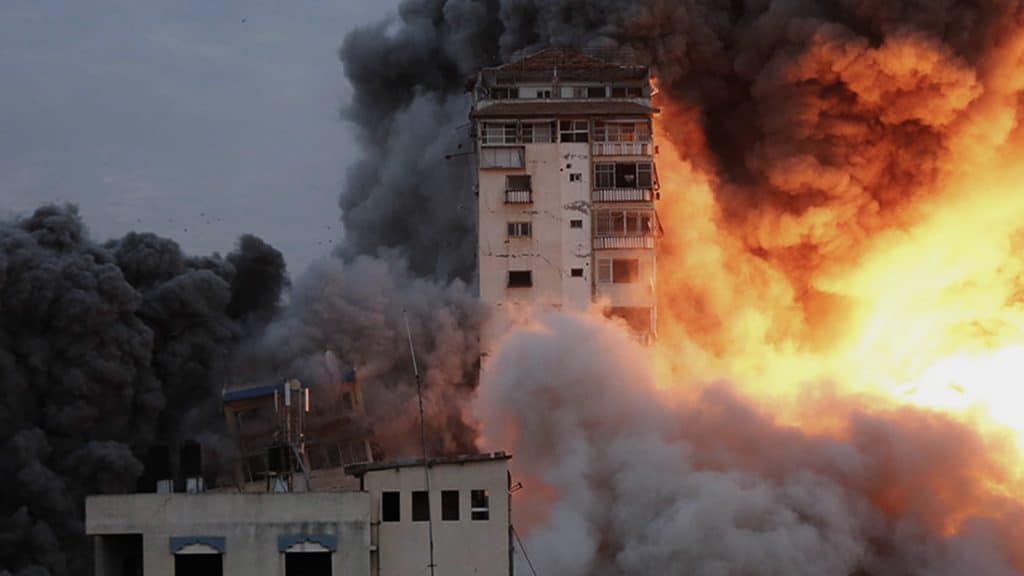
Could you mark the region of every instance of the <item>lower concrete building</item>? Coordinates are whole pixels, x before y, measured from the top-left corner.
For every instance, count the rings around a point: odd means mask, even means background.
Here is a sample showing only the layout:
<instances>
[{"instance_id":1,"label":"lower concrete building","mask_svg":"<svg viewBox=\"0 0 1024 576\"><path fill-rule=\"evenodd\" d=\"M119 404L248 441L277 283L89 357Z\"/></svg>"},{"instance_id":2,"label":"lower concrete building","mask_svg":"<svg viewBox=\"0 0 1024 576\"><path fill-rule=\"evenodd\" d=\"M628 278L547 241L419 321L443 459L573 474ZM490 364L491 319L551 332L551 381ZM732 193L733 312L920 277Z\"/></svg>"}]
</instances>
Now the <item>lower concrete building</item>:
<instances>
[{"instance_id":1,"label":"lower concrete building","mask_svg":"<svg viewBox=\"0 0 1024 576\"><path fill-rule=\"evenodd\" d=\"M437 576L512 575L512 564L508 454L498 453L443 458L367 463L347 467L345 471L359 480L358 489L319 492L314 478L312 491L273 493L223 492L103 495L86 498L86 533L95 537L95 566L97 576L177 575L200 576L236 575L241 576L402 576L433 573Z\"/></svg>"}]
</instances>

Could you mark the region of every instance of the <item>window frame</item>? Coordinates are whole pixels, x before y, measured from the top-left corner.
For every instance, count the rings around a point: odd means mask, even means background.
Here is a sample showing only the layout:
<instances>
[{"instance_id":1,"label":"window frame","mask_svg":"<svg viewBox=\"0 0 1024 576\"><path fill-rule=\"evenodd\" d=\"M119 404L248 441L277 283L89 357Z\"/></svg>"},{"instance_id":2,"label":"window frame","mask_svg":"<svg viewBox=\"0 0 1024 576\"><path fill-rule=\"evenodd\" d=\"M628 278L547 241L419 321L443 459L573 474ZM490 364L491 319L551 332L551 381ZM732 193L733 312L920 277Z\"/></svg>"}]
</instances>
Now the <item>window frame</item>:
<instances>
[{"instance_id":1,"label":"window frame","mask_svg":"<svg viewBox=\"0 0 1024 576\"><path fill-rule=\"evenodd\" d=\"M518 123L513 121L482 121L480 127L480 134L481 144L485 146L502 146L519 144L518 131Z\"/></svg>"},{"instance_id":2,"label":"window frame","mask_svg":"<svg viewBox=\"0 0 1024 576\"><path fill-rule=\"evenodd\" d=\"M603 209L595 211L595 237L654 236L654 211L647 209Z\"/></svg>"},{"instance_id":3,"label":"window frame","mask_svg":"<svg viewBox=\"0 0 1024 576\"><path fill-rule=\"evenodd\" d=\"M528 174L506 174L505 179L505 191L532 191L532 175ZM519 182L519 185L513 185L514 182ZM525 181L525 187L522 186Z\"/></svg>"},{"instance_id":4,"label":"window frame","mask_svg":"<svg viewBox=\"0 0 1024 576\"><path fill-rule=\"evenodd\" d=\"M485 489L472 489L470 499L470 509L471 513L470 518L473 521L487 521L490 519L489 514L490 510L489 501L489 490Z\"/></svg>"},{"instance_id":5,"label":"window frame","mask_svg":"<svg viewBox=\"0 0 1024 576\"><path fill-rule=\"evenodd\" d=\"M595 163L594 168L594 189L611 189L616 187L615 170L615 163Z\"/></svg>"},{"instance_id":6,"label":"window frame","mask_svg":"<svg viewBox=\"0 0 1024 576\"><path fill-rule=\"evenodd\" d=\"M589 124L588 120L570 119L559 120L558 129L559 127L559 143L585 143L589 142Z\"/></svg>"},{"instance_id":7,"label":"window frame","mask_svg":"<svg viewBox=\"0 0 1024 576\"><path fill-rule=\"evenodd\" d=\"M425 490L415 490L411 492L411 522L430 522L430 503L429 492ZM423 515L425 510L425 518Z\"/></svg>"},{"instance_id":8,"label":"window frame","mask_svg":"<svg viewBox=\"0 0 1024 576\"><path fill-rule=\"evenodd\" d=\"M441 490L441 521L451 521L455 522L460 521L460 490ZM454 507L452 507L451 497L454 497Z\"/></svg>"},{"instance_id":9,"label":"window frame","mask_svg":"<svg viewBox=\"0 0 1024 576\"><path fill-rule=\"evenodd\" d=\"M523 144L544 144L557 142L554 135L555 131L554 122L523 122L521 126L522 133L521 140ZM536 127L543 127L545 130L538 131ZM546 133L546 136L539 138L536 136Z\"/></svg>"},{"instance_id":10,"label":"window frame","mask_svg":"<svg viewBox=\"0 0 1024 576\"><path fill-rule=\"evenodd\" d=\"M532 222L528 221L511 221L507 223L507 239L528 239L532 238Z\"/></svg>"},{"instance_id":11,"label":"window frame","mask_svg":"<svg viewBox=\"0 0 1024 576\"><path fill-rule=\"evenodd\" d=\"M401 522L401 491L381 491L381 522L394 523ZM386 512L390 509L386 505L390 496L394 496L394 507L392 511L395 513L393 519L389 519L390 515Z\"/></svg>"},{"instance_id":12,"label":"window frame","mask_svg":"<svg viewBox=\"0 0 1024 576\"><path fill-rule=\"evenodd\" d=\"M598 258L598 275L597 282L600 284L632 284L639 283L640 279L640 258L621 258L609 257L607 258Z\"/></svg>"},{"instance_id":13,"label":"window frame","mask_svg":"<svg viewBox=\"0 0 1024 576\"><path fill-rule=\"evenodd\" d=\"M532 275L532 270L509 270L507 274L507 282L506 284L507 288L529 288L533 286ZM525 274L525 276L515 276L521 280L513 282L514 274L518 275Z\"/></svg>"}]
</instances>

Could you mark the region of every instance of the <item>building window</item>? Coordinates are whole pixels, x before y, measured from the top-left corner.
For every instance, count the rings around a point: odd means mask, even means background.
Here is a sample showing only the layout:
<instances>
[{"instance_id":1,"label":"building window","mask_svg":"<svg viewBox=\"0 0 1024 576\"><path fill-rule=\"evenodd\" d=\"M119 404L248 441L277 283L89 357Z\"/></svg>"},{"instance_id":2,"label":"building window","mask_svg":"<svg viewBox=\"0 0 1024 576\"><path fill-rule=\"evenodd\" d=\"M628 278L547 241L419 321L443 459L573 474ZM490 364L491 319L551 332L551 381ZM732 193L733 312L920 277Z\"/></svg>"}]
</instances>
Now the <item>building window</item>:
<instances>
[{"instance_id":1,"label":"building window","mask_svg":"<svg viewBox=\"0 0 1024 576\"><path fill-rule=\"evenodd\" d=\"M532 237L532 226L531 222L508 222L508 238L528 238Z\"/></svg>"},{"instance_id":2,"label":"building window","mask_svg":"<svg viewBox=\"0 0 1024 576\"><path fill-rule=\"evenodd\" d=\"M596 236L647 236L653 234L653 212L649 210L600 210L595 213Z\"/></svg>"},{"instance_id":3,"label":"building window","mask_svg":"<svg viewBox=\"0 0 1024 576\"><path fill-rule=\"evenodd\" d=\"M583 269L581 268L572 268L571 271L571 277L583 277Z\"/></svg>"},{"instance_id":4,"label":"building window","mask_svg":"<svg viewBox=\"0 0 1024 576\"><path fill-rule=\"evenodd\" d=\"M569 176L569 181L572 182L581 182L582 180L582 174L580 173L571 173Z\"/></svg>"},{"instance_id":5,"label":"building window","mask_svg":"<svg viewBox=\"0 0 1024 576\"><path fill-rule=\"evenodd\" d=\"M552 89L536 89L536 98L541 99L548 99L552 98Z\"/></svg>"},{"instance_id":6,"label":"building window","mask_svg":"<svg viewBox=\"0 0 1024 576\"><path fill-rule=\"evenodd\" d=\"M601 163L595 164L595 188L649 188L653 187L652 166L648 161L638 163Z\"/></svg>"},{"instance_id":7,"label":"building window","mask_svg":"<svg viewBox=\"0 0 1024 576\"><path fill-rule=\"evenodd\" d=\"M638 281L639 277L639 259L621 258L602 258L598 260L598 283L634 283Z\"/></svg>"},{"instance_id":8,"label":"building window","mask_svg":"<svg viewBox=\"0 0 1024 576\"><path fill-rule=\"evenodd\" d=\"M490 97L494 99L514 99L518 98L518 88L512 87L496 87L491 89Z\"/></svg>"},{"instance_id":9,"label":"building window","mask_svg":"<svg viewBox=\"0 0 1024 576\"><path fill-rule=\"evenodd\" d=\"M530 175L506 175L506 191L527 191L531 190L531 185L532 181Z\"/></svg>"},{"instance_id":10,"label":"building window","mask_svg":"<svg viewBox=\"0 0 1024 576\"><path fill-rule=\"evenodd\" d=\"M289 552L285 554L285 576L330 576L332 573L332 566L331 562L332 558L330 551L320 551L316 552Z\"/></svg>"},{"instance_id":11,"label":"building window","mask_svg":"<svg viewBox=\"0 0 1024 576\"><path fill-rule=\"evenodd\" d=\"M483 122L481 128L481 136L483 145L494 145L513 144L517 143L517 127L515 122Z\"/></svg>"},{"instance_id":12,"label":"building window","mask_svg":"<svg viewBox=\"0 0 1024 576\"><path fill-rule=\"evenodd\" d=\"M223 573L223 563L222 554L215 554L202 553L198 554L175 554L174 563L174 572L175 576L221 576Z\"/></svg>"},{"instance_id":13,"label":"building window","mask_svg":"<svg viewBox=\"0 0 1024 576\"><path fill-rule=\"evenodd\" d=\"M642 88L638 86L612 86L612 98L637 98L642 97Z\"/></svg>"},{"instance_id":14,"label":"building window","mask_svg":"<svg viewBox=\"0 0 1024 576\"><path fill-rule=\"evenodd\" d=\"M594 126L594 142L651 142L651 137L650 125L646 122L609 122L597 121Z\"/></svg>"},{"instance_id":15,"label":"building window","mask_svg":"<svg viewBox=\"0 0 1024 576\"><path fill-rule=\"evenodd\" d=\"M489 520L489 491L485 490L471 490L471 516L472 520Z\"/></svg>"},{"instance_id":16,"label":"building window","mask_svg":"<svg viewBox=\"0 0 1024 576\"><path fill-rule=\"evenodd\" d=\"M528 270L523 271L508 271L508 287L532 287L532 272Z\"/></svg>"},{"instance_id":17,"label":"building window","mask_svg":"<svg viewBox=\"0 0 1024 576\"><path fill-rule=\"evenodd\" d=\"M563 120L559 122L560 132L560 142L566 143L571 142L588 142L588 135L589 133L588 122L584 120Z\"/></svg>"},{"instance_id":18,"label":"building window","mask_svg":"<svg viewBox=\"0 0 1024 576\"><path fill-rule=\"evenodd\" d=\"M594 188L615 188L615 165L610 163L599 163L595 165L595 179Z\"/></svg>"},{"instance_id":19,"label":"building window","mask_svg":"<svg viewBox=\"0 0 1024 576\"><path fill-rule=\"evenodd\" d=\"M442 516L442 521L459 521L459 492L456 490L446 490L441 492Z\"/></svg>"},{"instance_id":20,"label":"building window","mask_svg":"<svg viewBox=\"0 0 1024 576\"><path fill-rule=\"evenodd\" d=\"M481 149L480 154L480 168L523 168L525 165L525 155L522 147L486 147Z\"/></svg>"},{"instance_id":21,"label":"building window","mask_svg":"<svg viewBox=\"0 0 1024 576\"><path fill-rule=\"evenodd\" d=\"M607 94L605 86L597 86L595 87L587 87L587 98L605 98Z\"/></svg>"},{"instance_id":22,"label":"building window","mask_svg":"<svg viewBox=\"0 0 1024 576\"><path fill-rule=\"evenodd\" d=\"M554 142L554 122L543 122L541 123L524 123L522 126L522 139L523 143L550 143Z\"/></svg>"},{"instance_id":23,"label":"building window","mask_svg":"<svg viewBox=\"0 0 1024 576\"><path fill-rule=\"evenodd\" d=\"M424 491L412 491L412 522L422 522L429 521L430 517L429 499L428 492Z\"/></svg>"},{"instance_id":24,"label":"building window","mask_svg":"<svg viewBox=\"0 0 1024 576\"><path fill-rule=\"evenodd\" d=\"M400 492L394 491L386 491L381 493L381 518L382 522L399 522L401 517L400 510Z\"/></svg>"},{"instance_id":25,"label":"building window","mask_svg":"<svg viewBox=\"0 0 1024 576\"><path fill-rule=\"evenodd\" d=\"M571 219L570 222L570 228L577 229L582 229L583 225L583 220L581 219Z\"/></svg>"}]
</instances>

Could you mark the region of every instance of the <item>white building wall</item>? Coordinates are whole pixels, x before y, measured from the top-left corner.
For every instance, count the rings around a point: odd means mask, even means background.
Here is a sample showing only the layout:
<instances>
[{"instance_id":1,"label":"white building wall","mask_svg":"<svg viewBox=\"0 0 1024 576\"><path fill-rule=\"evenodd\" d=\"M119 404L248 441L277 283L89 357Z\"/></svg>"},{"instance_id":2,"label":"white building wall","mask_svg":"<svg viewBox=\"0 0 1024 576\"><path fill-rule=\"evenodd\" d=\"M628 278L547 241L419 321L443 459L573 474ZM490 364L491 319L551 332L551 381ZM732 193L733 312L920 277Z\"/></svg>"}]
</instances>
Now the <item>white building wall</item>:
<instances>
[{"instance_id":1,"label":"white building wall","mask_svg":"<svg viewBox=\"0 0 1024 576\"><path fill-rule=\"evenodd\" d=\"M590 151L587 143L545 143L541 144L525 144L525 167L521 169L480 169L479 174L479 252L478 257L481 300L497 308L498 317L484 334L484 350L490 349L490 343L505 330L509 323L521 319L526 308L586 310L592 301L592 286L590 193L591 183ZM509 204L505 202L506 175L530 174L532 184L532 204ZM531 270L532 287L507 287L508 272L513 270ZM507 225L513 221L527 221L532 223L532 238L508 238ZM584 270L582 277L572 277L573 268ZM571 228L571 220L581 220L582 228ZM580 175L574 182L572 174Z\"/></svg>"},{"instance_id":2,"label":"white building wall","mask_svg":"<svg viewBox=\"0 0 1024 576\"><path fill-rule=\"evenodd\" d=\"M438 576L469 576L474 575L509 576L509 504L507 459L489 461L434 465L430 469L430 517L433 524L435 572ZM376 528L375 543L377 547L375 563L380 569L374 576L405 576L428 573L429 547L427 522L412 522L412 492L425 490L426 482L423 466L414 466L366 472L363 487L371 496L371 522ZM400 491L401 518L399 522L381 522L381 495L382 491ZM485 489L489 492L489 519L485 521L472 520L470 510L470 490ZM459 490L459 521L443 521L441 513L441 493L445 490Z\"/></svg>"},{"instance_id":3,"label":"white building wall","mask_svg":"<svg viewBox=\"0 0 1024 576\"><path fill-rule=\"evenodd\" d=\"M278 536L290 534L334 534L337 538L337 550L331 553L333 573L337 576L370 576L369 496L361 492L336 493L236 494L141 494L90 496L86 500L86 533L95 536L129 534L143 534L143 568L146 575L170 576L174 574L174 556L170 548L170 538L184 536L211 536L224 538L223 571L225 575L276 576L284 575L285 555L279 551Z\"/></svg>"}]
</instances>

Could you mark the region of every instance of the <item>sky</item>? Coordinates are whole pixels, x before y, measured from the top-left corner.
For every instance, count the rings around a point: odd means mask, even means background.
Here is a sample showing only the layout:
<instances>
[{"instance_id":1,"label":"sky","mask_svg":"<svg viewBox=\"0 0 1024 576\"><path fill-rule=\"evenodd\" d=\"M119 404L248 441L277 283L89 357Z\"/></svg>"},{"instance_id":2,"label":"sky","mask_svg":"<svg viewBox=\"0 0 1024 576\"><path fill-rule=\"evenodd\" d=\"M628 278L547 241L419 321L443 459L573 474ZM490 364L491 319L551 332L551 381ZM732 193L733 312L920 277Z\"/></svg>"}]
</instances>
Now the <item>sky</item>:
<instances>
[{"instance_id":1,"label":"sky","mask_svg":"<svg viewBox=\"0 0 1024 576\"><path fill-rule=\"evenodd\" d=\"M228 253L239 235L253 232L283 251L293 278L316 258L326 255L342 236L337 200L347 168L359 152L353 129L338 114L351 95L336 51L351 28L395 16L398 0L185 0L170 2L155 0L3 0L0 4L0 203L0 218L28 214L43 202L77 203L94 239L101 241L136 229L174 238L191 254Z\"/></svg>"}]
</instances>

